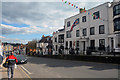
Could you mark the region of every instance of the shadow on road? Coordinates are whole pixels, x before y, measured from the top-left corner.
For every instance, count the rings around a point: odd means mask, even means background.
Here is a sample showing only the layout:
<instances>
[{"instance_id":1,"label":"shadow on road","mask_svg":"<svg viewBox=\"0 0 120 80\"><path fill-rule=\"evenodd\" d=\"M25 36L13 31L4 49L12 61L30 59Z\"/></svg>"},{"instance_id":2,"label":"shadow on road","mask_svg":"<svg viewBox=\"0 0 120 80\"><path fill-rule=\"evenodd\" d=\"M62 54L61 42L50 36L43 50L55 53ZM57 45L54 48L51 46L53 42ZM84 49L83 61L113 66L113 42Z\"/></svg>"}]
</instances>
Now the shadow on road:
<instances>
[{"instance_id":1,"label":"shadow on road","mask_svg":"<svg viewBox=\"0 0 120 80\"><path fill-rule=\"evenodd\" d=\"M54 59L47 58L35 57L28 57L28 63L37 64L45 64L45 66L50 67L65 67L69 68L74 67L83 67L84 66L91 70L97 70L98 71L112 69L118 69L118 65L116 64L112 65L114 64L100 63L91 62L77 61L68 60Z\"/></svg>"}]
</instances>

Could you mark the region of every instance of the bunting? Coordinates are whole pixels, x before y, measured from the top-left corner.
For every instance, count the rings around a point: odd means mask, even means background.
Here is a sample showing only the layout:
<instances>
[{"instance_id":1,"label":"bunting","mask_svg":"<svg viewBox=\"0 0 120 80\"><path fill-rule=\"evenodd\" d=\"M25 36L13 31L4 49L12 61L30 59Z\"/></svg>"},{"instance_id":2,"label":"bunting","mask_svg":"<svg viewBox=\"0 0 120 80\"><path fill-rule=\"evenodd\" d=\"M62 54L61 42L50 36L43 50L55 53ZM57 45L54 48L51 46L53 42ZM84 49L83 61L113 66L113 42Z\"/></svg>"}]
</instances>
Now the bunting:
<instances>
[{"instance_id":1,"label":"bunting","mask_svg":"<svg viewBox=\"0 0 120 80\"><path fill-rule=\"evenodd\" d=\"M85 9L84 7L84 9L79 7L80 6L75 5L70 2L65 1L67 0L62 0L62 3L63 1L66 5L67 3L75 8L80 10L81 13L86 12L87 12ZM91 15L96 17L97 16L88 12L88 15ZM97 18L103 21L105 21L105 20L101 18Z\"/></svg>"}]
</instances>

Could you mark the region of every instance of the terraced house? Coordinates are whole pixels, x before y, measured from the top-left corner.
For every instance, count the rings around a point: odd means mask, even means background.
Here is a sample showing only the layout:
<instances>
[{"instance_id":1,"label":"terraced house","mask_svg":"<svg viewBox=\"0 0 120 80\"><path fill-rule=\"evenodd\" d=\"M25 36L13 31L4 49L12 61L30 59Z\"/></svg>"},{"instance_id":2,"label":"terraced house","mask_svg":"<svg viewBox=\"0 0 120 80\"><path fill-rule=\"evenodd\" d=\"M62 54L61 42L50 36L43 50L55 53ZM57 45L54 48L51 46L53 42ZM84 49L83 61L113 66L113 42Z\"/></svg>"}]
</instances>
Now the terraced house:
<instances>
[{"instance_id":1,"label":"terraced house","mask_svg":"<svg viewBox=\"0 0 120 80\"><path fill-rule=\"evenodd\" d=\"M64 35L64 54L67 54L66 50L72 48L75 50L77 50L78 53L82 53L80 52L86 53L86 50L90 49L94 51L95 50L100 50L112 52L112 51L119 52L120 52L120 2L119 0L115 0L112 2L107 2L105 3L88 10L86 10L83 12L80 11L80 13L70 17L66 19L65 18ZM60 42L55 42L57 37L57 40L59 36L57 35L57 36L55 35L61 33L60 32L59 30L58 32L53 34L53 42L54 48L56 51L59 50L59 47L56 47L56 44Z\"/></svg>"}]
</instances>

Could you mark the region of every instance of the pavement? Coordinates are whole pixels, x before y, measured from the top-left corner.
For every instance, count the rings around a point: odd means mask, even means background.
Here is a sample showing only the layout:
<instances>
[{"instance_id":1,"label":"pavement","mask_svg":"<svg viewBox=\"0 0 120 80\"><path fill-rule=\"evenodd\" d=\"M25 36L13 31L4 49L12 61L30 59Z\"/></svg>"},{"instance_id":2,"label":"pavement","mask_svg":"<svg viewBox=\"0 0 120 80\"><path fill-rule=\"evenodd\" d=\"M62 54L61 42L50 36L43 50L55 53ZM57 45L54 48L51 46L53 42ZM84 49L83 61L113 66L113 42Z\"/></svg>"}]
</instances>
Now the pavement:
<instances>
[{"instance_id":1,"label":"pavement","mask_svg":"<svg viewBox=\"0 0 120 80\"><path fill-rule=\"evenodd\" d=\"M14 69L14 78L27 78L27 77L22 70L20 66L16 66L18 67ZM1 77L0 78L8 78L7 72L7 68L1 67L0 70Z\"/></svg>"},{"instance_id":2,"label":"pavement","mask_svg":"<svg viewBox=\"0 0 120 80\"><path fill-rule=\"evenodd\" d=\"M34 78L118 78L118 64L114 64L98 63L92 62L76 61L68 60L52 59L48 58L34 57L26 57L28 58L28 62L27 64L19 65L18 66L15 70L14 72L15 74L14 73L14 78L27 78L31 80ZM2 74L2 78L7 78L7 69L2 67L1 69L0 67L0 74Z\"/></svg>"}]
</instances>

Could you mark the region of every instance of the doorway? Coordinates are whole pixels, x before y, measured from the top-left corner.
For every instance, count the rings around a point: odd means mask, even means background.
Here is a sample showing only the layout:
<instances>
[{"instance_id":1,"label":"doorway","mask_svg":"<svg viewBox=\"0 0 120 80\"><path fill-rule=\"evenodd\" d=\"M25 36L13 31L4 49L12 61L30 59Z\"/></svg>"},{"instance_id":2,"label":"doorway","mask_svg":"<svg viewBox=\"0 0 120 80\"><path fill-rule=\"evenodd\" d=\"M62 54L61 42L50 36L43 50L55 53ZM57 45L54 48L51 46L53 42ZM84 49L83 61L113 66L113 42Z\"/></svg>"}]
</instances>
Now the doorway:
<instances>
[{"instance_id":1,"label":"doorway","mask_svg":"<svg viewBox=\"0 0 120 80\"><path fill-rule=\"evenodd\" d=\"M83 41L83 51L85 51L85 41Z\"/></svg>"}]
</instances>

